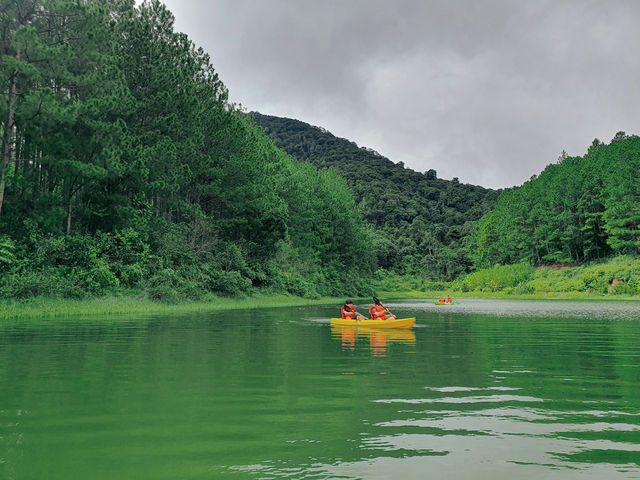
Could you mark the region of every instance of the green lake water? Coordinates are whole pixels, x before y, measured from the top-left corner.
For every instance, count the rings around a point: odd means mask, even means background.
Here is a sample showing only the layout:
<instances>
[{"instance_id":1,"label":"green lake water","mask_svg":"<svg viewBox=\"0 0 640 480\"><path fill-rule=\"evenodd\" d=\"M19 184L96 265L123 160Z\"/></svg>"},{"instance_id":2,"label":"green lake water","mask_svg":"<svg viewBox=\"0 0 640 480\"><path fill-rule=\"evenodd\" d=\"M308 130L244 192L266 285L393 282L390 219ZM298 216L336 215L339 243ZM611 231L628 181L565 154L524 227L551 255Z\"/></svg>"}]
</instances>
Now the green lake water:
<instances>
[{"instance_id":1,"label":"green lake water","mask_svg":"<svg viewBox=\"0 0 640 480\"><path fill-rule=\"evenodd\" d=\"M49 479L426 479L640 479L640 303L515 301L462 299L459 305L437 307L425 301L388 302L388 306L401 317L416 316L417 324L411 331L330 327L329 318L338 312L334 306L253 310L172 316L44 321L14 321L0 325L0 480Z\"/></svg>"}]
</instances>

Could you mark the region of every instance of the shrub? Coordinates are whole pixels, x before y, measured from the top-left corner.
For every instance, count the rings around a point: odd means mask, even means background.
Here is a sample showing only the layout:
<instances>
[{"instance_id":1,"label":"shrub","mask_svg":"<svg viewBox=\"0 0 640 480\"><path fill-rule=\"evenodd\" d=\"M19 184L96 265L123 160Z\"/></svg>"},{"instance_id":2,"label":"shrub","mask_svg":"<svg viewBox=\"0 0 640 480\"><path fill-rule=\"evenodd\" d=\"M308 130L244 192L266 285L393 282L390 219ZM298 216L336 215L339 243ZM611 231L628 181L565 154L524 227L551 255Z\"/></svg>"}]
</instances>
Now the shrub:
<instances>
[{"instance_id":1,"label":"shrub","mask_svg":"<svg viewBox=\"0 0 640 480\"><path fill-rule=\"evenodd\" d=\"M226 295L237 296L241 296L247 294L250 290L252 286L251 280L242 276L239 271L216 271L211 274L209 286L210 290Z\"/></svg>"},{"instance_id":2,"label":"shrub","mask_svg":"<svg viewBox=\"0 0 640 480\"><path fill-rule=\"evenodd\" d=\"M5 270L12 266L15 262L15 245L12 239L6 236L0 236L0 270Z\"/></svg>"},{"instance_id":3,"label":"shrub","mask_svg":"<svg viewBox=\"0 0 640 480\"><path fill-rule=\"evenodd\" d=\"M128 287L133 288L141 286L145 275L142 267L138 264L133 264L131 265L124 265L118 266L114 268L114 272L119 279L121 285Z\"/></svg>"},{"instance_id":4,"label":"shrub","mask_svg":"<svg viewBox=\"0 0 640 480\"><path fill-rule=\"evenodd\" d=\"M308 281L300 275L295 273L285 272L282 275L282 285L287 292L294 295L306 298L317 298L320 296L317 291L314 284Z\"/></svg>"},{"instance_id":5,"label":"shrub","mask_svg":"<svg viewBox=\"0 0 640 480\"><path fill-rule=\"evenodd\" d=\"M105 263L100 262L99 264L93 267L87 272L82 272L77 276L83 277L86 290L90 293L96 295L100 295L105 293L109 290L118 286L119 284L119 280Z\"/></svg>"},{"instance_id":6,"label":"shrub","mask_svg":"<svg viewBox=\"0 0 640 480\"><path fill-rule=\"evenodd\" d=\"M527 282L533 276L534 270L529 264L515 264L513 265L496 265L490 268L479 270L468 275L462 279L460 287L464 291L480 290L493 292L503 290L508 287L514 288Z\"/></svg>"},{"instance_id":7,"label":"shrub","mask_svg":"<svg viewBox=\"0 0 640 480\"><path fill-rule=\"evenodd\" d=\"M192 300L203 297L203 290L194 282L190 281L178 274L175 270L167 268L160 271L150 278L146 289L149 298L167 302L177 302L191 299Z\"/></svg>"},{"instance_id":8,"label":"shrub","mask_svg":"<svg viewBox=\"0 0 640 480\"><path fill-rule=\"evenodd\" d=\"M0 283L0 298L25 298L37 296L42 296L72 298L82 298L86 296L86 292L83 287L81 280L72 273L71 269L65 267L61 268L52 268L30 271L13 272L2 276Z\"/></svg>"}]
</instances>

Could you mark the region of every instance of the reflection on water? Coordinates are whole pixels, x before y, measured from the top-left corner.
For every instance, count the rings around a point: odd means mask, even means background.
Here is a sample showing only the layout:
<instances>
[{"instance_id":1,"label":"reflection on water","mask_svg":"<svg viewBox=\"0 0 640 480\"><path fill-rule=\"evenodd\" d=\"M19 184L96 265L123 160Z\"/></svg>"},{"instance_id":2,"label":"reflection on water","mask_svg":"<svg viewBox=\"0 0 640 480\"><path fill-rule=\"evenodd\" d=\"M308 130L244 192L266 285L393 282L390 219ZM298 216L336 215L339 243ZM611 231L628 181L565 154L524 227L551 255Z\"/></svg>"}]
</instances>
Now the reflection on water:
<instances>
[{"instance_id":1,"label":"reflection on water","mask_svg":"<svg viewBox=\"0 0 640 480\"><path fill-rule=\"evenodd\" d=\"M33 322L0 326L0 479L134 478L175 479L413 479L436 478L469 479L640 479L640 304L532 303L469 301L442 311L425 302L407 301L394 303L392 311L418 319L412 330L330 326L328 320L335 312L335 306L244 311L219 314L121 321L108 325L105 321ZM473 314L474 304L482 314Z\"/></svg>"},{"instance_id":2,"label":"reflection on water","mask_svg":"<svg viewBox=\"0 0 640 480\"><path fill-rule=\"evenodd\" d=\"M356 351L356 344L361 344L364 348L368 347L372 356L379 357L383 357L387 355L387 350L390 344L395 343L415 345L416 339L415 333L410 329L384 329L365 327L339 326L331 326L331 334L334 339L340 341L343 351Z\"/></svg>"}]
</instances>

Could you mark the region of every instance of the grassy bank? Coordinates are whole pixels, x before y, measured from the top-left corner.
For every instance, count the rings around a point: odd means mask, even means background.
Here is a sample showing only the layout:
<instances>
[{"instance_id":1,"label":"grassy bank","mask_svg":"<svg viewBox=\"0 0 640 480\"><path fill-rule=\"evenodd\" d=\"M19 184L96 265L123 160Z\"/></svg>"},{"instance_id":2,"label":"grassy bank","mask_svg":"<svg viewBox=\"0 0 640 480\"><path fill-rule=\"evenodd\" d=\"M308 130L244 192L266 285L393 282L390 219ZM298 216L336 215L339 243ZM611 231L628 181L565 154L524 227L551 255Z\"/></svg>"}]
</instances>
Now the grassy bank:
<instances>
[{"instance_id":1,"label":"grassy bank","mask_svg":"<svg viewBox=\"0 0 640 480\"><path fill-rule=\"evenodd\" d=\"M499 265L477 271L461 277L451 282L437 282L427 281L415 276L402 276L386 274L383 278L379 278L377 291L383 296L394 297L434 298L446 293L461 297L548 299L609 299L640 300L640 258L632 256L621 256L606 260L577 266L559 265L535 268L527 264Z\"/></svg>"},{"instance_id":2,"label":"grassy bank","mask_svg":"<svg viewBox=\"0 0 640 480\"><path fill-rule=\"evenodd\" d=\"M523 300L577 300L592 301L596 300L619 301L640 301L640 296L624 295L614 295L598 294L582 292L554 292L523 294L517 294L500 291L491 292L475 291L463 292L450 289L439 291L422 291L416 290L394 291L393 292L383 291L379 292L380 297L387 300L412 298L413 299L436 299L442 296L451 295L456 299L469 298L506 299Z\"/></svg>"},{"instance_id":3,"label":"grassy bank","mask_svg":"<svg viewBox=\"0 0 640 480\"><path fill-rule=\"evenodd\" d=\"M37 297L24 300L5 300L0 302L0 321L25 318L59 318L79 316L106 316L152 314L167 314L242 309L283 307L330 304L339 305L345 300L341 298L323 297L316 299L308 299L287 295L264 295L241 298L215 298L205 301L178 303L163 303L150 300L144 297L111 297L80 300L49 298Z\"/></svg>"}]
</instances>

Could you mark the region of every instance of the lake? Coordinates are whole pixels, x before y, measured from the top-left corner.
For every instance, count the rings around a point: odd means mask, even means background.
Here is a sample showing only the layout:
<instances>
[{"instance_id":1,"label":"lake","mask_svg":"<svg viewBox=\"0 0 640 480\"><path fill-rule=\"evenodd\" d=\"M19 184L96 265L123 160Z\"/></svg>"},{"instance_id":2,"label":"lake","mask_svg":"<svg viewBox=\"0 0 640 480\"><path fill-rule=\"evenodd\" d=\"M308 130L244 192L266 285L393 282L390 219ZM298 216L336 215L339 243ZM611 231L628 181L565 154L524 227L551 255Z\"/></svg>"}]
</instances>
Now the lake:
<instances>
[{"instance_id":1,"label":"lake","mask_svg":"<svg viewBox=\"0 0 640 480\"><path fill-rule=\"evenodd\" d=\"M462 299L459 305L436 306L421 299L386 303L397 315L418 317L411 331L330 327L329 318L339 312L335 306L251 310L136 318L15 321L0 325L0 479L49 479L413 479L436 478L467 479L640 479L640 303L622 302L517 301Z\"/></svg>"}]
</instances>

